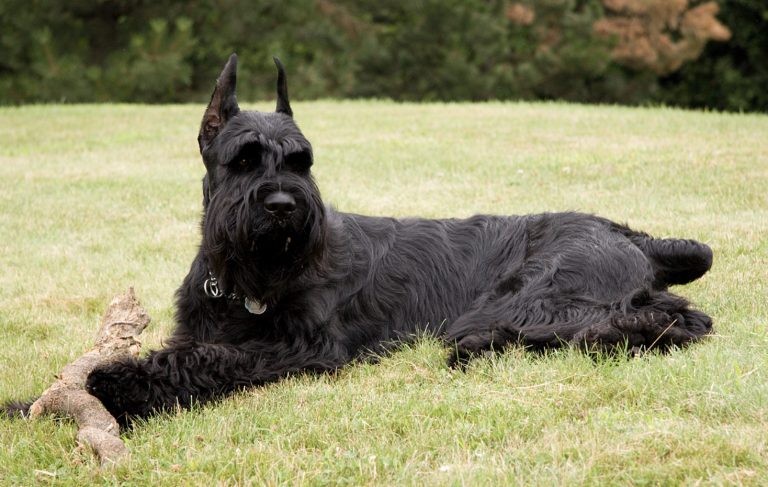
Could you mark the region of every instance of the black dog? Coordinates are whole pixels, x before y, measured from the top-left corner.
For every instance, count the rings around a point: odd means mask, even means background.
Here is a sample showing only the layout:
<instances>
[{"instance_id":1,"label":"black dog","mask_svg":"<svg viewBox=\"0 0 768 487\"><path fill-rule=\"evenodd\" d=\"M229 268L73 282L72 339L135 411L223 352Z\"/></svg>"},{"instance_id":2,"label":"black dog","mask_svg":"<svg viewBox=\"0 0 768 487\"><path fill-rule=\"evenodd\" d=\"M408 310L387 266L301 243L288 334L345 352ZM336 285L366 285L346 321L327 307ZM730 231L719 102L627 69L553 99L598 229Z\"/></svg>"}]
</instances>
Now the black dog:
<instances>
[{"instance_id":1,"label":"black dog","mask_svg":"<svg viewBox=\"0 0 768 487\"><path fill-rule=\"evenodd\" d=\"M610 350L614 348L667 349L697 340L711 330L711 319L666 290L669 285L689 283L709 270L713 256L708 246L691 240L657 239L599 217L572 212L523 216L477 216L463 220L394 219L341 213L324 206L309 170L313 162L312 148L292 119L283 67L278 60L277 113L240 112L235 96L237 58L232 55L220 76L203 119L198 140L205 167L201 248L177 294L177 328L165 347L137 361L124 362L93 371L86 386L117 418L143 417L160 410L204 402L241 388L263 384L300 371L329 371L425 332L443 338L450 350L450 364L462 364L473 356L517 344L536 349L572 344L590 349Z\"/></svg>"}]
</instances>

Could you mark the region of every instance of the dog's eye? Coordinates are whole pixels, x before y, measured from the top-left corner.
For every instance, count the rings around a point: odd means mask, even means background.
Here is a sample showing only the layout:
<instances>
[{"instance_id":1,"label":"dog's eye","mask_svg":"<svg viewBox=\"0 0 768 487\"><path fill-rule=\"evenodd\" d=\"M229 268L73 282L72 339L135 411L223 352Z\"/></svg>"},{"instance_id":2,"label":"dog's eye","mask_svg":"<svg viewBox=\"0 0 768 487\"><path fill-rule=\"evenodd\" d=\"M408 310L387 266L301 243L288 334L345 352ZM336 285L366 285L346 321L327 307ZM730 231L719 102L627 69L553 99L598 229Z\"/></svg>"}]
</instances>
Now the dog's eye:
<instances>
[{"instance_id":1,"label":"dog's eye","mask_svg":"<svg viewBox=\"0 0 768 487\"><path fill-rule=\"evenodd\" d=\"M241 147L237 154L231 158L227 164L232 170L249 170L258 167L262 154L261 147L255 143L249 143Z\"/></svg>"},{"instance_id":2,"label":"dog's eye","mask_svg":"<svg viewBox=\"0 0 768 487\"><path fill-rule=\"evenodd\" d=\"M240 171L250 171L257 166L252 158L246 157L243 157L236 159L233 165L234 169Z\"/></svg>"},{"instance_id":3,"label":"dog's eye","mask_svg":"<svg viewBox=\"0 0 768 487\"><path fill-rule=\"evenodd\" d=\"M285 163L288 169L299 172L303 172L308 170L312 164L312 155L304 150L300 152L292 153L287 155Z\"/></svg>"}]
</instances>

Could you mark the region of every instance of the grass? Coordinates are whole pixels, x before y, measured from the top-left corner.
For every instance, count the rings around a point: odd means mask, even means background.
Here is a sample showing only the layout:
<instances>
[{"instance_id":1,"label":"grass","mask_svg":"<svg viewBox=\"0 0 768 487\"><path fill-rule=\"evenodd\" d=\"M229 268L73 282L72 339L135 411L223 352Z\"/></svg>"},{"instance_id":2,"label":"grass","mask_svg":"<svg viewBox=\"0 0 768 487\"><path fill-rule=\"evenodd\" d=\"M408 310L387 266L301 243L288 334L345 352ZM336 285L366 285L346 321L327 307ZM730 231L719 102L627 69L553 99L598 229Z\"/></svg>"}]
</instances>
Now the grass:
<instances>
[{"instance_id":1,"label":"grass","mask_svg":"<svg viewBox=\"0 0 768 487\"><path fill-rule=\"evenodd\" d=\"M315 174L325 199L341 210L370 214L438 216L576 210L598 213L658 235L698 238L712 245L717 259L713 269L704 279L678 290L714 316L717 334L699 345L669 355L594 362L578 352L563 350L538 357L519 350L473 364L465 374L447 370L439 344L425 340L383 359L380 364L349 367L330 377L296 377L189 412L155 417L125 436L133 460L113 470L101 470L90 454L75 448L74 427L69 421L0 421L0 484L255 485L381 484L386 485L636 485L761 484L768 476L768 191L768 116L553 104L396 104L384 102L317 102L296 104L297 119L316 149ZM132 284L155 320L145 335L145 348L158 347L172 327L172 297L197 249L202 168L195 142L202 106L33 106L0 110L0 398L29 398L48 386L57 370L88 348L101 313L111 297Z\"/></svg>"}]
</instances>

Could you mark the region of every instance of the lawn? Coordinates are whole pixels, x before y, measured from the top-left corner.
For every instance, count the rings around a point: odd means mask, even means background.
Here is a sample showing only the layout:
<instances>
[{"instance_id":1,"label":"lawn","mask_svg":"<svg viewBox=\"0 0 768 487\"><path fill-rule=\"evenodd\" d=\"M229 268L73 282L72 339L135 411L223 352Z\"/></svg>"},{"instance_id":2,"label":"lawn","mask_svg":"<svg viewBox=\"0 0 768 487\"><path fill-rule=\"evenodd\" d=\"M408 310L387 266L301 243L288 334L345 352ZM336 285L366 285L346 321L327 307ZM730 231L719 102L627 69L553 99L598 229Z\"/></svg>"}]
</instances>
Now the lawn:
<instances>
[{"instance_id":1,"label":"lawn","mask_svg":"<svg viewBox=\"0 0 768 487\"><path fill-rule=\"evenodd\" d=\"M476 361L465 373L445 368L445 351L434 341L421 341L373 364L350 366L333 375L296 377L187 412L154 417L123 437L133 454L128 464L102 471L89 452L76 449L74 424L66 420L0 421L0 485L57 484L213 485L220 484L546 485L763 484L768 473L768 116L556 104L503 103L414 105L383 102L294 103L296 118L315 148L315 175L325 200L339 210L378 215L441 217L571 210L597 213L659 236L693 237L711 245L716 255L713 270L694 284L675 289L714 317L716 334L689 349L631 359L595 361L571 349L536 356L517 348L493 359ZM188 106L33 106L0 110L0 398L28 398L44 390L59 369L88 348L102 312L111 297L132 285L154 319L144 336L145 349L159 347L172 328L173 296L198 246L202 167L195 142L203 105ZM272 109L264 103L247 107Z\"/></svg>"}]
</instances>

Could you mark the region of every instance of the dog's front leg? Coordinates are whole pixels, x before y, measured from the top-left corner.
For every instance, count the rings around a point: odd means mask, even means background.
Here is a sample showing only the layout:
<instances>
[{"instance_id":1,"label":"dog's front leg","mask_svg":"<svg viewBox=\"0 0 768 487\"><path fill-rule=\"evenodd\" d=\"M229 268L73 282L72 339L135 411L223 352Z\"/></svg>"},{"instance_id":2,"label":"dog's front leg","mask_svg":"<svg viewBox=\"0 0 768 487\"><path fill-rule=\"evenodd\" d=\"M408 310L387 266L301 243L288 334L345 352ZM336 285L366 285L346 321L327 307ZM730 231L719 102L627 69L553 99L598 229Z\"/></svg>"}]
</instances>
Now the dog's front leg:
<instances>
[{"instance_id":1,"label":"dog's front leg","mask_svg":"<svg viewBox=\"0 0 768 487\"><path fill-rule=\"evenodd\" d=\"M94 370L87 379L87 389L93 395L99 398L108 410L123 424L127 424L132 417L147 417L153 413L178 407L187 408L194 404L201 404L241 388L271 382L292 373L304 371L322 372L336 369L348 360L333 344L319 343L286 344L282 342L248 343L236 346L216 344L185 343L154 352L142 359L119 362Z\"/></svg>"}]
</instances>

